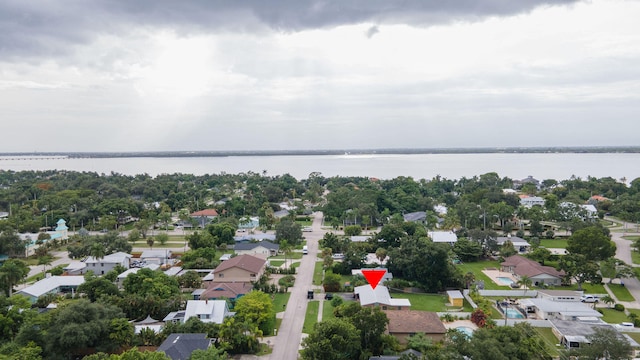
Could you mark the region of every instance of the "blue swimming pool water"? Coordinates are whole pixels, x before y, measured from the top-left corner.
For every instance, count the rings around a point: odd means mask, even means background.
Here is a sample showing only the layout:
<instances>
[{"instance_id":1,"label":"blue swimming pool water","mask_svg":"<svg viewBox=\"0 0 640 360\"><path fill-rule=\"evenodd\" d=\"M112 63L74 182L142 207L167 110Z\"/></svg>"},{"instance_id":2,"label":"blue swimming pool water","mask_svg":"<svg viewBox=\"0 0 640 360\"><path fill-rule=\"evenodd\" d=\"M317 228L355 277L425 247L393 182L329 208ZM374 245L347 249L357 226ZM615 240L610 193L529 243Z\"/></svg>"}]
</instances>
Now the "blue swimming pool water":
<instances>
[{"instance_id":1,"label":"blue swimming pool water","mask_svg":"<svg viewBox=\"0 0 640 360\"><path fill-rule=\"evenodd\" d=\"M455 329L461 332L467 336L468 337L472 337L473 333L474 330L471 328L463 326L459 326L461 327L456 327Z\"/></svg>"},{"instance_id":2,"label":"blue swimming pool water","mask_svg":"<svg viewBox=\"0 0 640 360\"><path fill-rule=\"evenodd\" d=\"M507 308L506 311L507 318L514 319L523 319L524 317L524 315L517 310L509 308Z\"/></svg>"},{"instance_id":3,"label":"blue swimming pool water","mask_svg":"<svg viewBox=\"0 0 640 360\"><path fill-rule=\"evenodd\" d=\"M497 277L497 280L504 285L510 286L510 285L515 282L510 278L508 277Z\"/></svg>"}]
</instances>

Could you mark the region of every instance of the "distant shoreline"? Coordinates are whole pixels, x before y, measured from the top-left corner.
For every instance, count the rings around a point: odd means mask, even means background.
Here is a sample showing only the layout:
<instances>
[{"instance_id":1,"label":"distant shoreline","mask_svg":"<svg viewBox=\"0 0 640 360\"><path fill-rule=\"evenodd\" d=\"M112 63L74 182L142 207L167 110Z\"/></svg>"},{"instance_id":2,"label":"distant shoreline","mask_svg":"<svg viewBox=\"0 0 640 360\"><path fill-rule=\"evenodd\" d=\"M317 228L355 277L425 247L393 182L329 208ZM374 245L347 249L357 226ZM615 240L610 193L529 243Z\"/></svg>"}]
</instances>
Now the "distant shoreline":
<instances>
[{"instance_id":1,"label":"distant shoreline","mask_svg":"<svg viewBox=\"0 0 640 360\"><path fill-rule=\"evenodd\" d=\"M37 157L48 156L63 156L71 158L125 158L148 157L160 158L165 157L220 157L243 156L300 156L329 155L401 155L424 154L479 154L502 153L524 154L533 153L640 153L640 147L631 146L611 147L518 147L496 148L403 148L383 149L301 150L250 150L242 151L238 150L218 151L151 151L129 152L2 152L0 156L33 156Z\"/></svg>"}]
</instances>

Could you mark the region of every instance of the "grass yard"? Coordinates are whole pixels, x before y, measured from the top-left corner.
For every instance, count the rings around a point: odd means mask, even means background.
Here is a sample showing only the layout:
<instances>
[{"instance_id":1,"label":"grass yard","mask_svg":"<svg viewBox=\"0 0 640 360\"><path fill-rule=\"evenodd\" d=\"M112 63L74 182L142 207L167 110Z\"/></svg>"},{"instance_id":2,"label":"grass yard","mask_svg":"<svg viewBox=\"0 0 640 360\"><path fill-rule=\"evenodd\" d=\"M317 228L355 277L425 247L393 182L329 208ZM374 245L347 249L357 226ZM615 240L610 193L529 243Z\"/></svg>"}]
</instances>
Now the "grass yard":
<instances>
[{"instance_id":1,"label":"grass yard","mask_svg":"<svg viewBox=\"0 0 640 360\"><path fill-rule=\"evenodd\" d=\"M291 293L277 293L274 298L273 300L274 308L275 312L280 312L284 310L283 304L284 306L288 303Z\"/></svg>"},{"instance_id":2,"label":"grass yard","mask_svg":"<svg viewBox=\"0 0 640 360\"><path fill-rule=\"evenodd\" d=\"M391 296L393 298L404 299L408 299L411 303L411 310L425 311L440 312L446 310L447 297L445 295L435 294L426 294L404 293L392 293Z\"/></svg>"},{"instance_id":3,"label":"grass yard","mask_svg":"<svg viewBox=\"0 0 640 360\"><path fill-rule=\"evenodd\" d=\"M509 289L509 286L502 286L497 284L481 271L487 268L491 268L500 269L500 261L480 261L478 262L473 262L460 264L456 265L461 271L464 276L467 272L471 272L475 275L476 281L484 280L484 288L488 290L500 290Z\"/></svg>"},{"instance_id":4,"label":"grass yard","mask_svg":"<svg viewBox=\"0 0 640 360\"><path fill-rule=\"evenodd\" d=\"M559 344L559 340L557 338L553 333L551 328L534 328L535 331L540 335L544 342L547 346L547 352L551 357L555 358L560 355L558 348L555 344Z\"/></svg>"},{"instance_id":5,"label":"grass yard","mask_svg":"<svg viewBox=\"0 0 640 360\"><path fill-rule=\"evenodd\" d=\"M611 291L619 301L629 301L627 302L635 301L635 298L632 296L627 288L619 284L608 284L608 286Z\"/></svg>"},{"instance_id":6,"label":"grass yard","mask_svg":"<svg viewBox=\"0 0 640 360\"><path fill-rule=\"evenodd\" d=\"M313 278L313 285L321 285L323 280L323 263L324 262L320 261L315 263L314 273Z\"/></svg>"},{"instance_id":7,"label":"grass yard","mask_svg":"<svg viewBox=\"0 0 640 360\"><path fill-rule=\"evenodd\" d=\"M270 265L273 267L278 267L284 264L284 260L270 260Z\"/></svg>"},{"instance_id":8,"label":"grass yard","mask_svg":"<svg viewBox=\"0 0 640 360\"><path fill-rule=\"evenodd\" d=\"M329 319L335 318L334 313L334 308L330 301L326 301L322 300L324 301L323 308L322 321L325 321Z\"/></svg>"},{"instance_id":9,"label":"grass yard","mask_svg":"<svg viewBox=\"0 0 640 360\"><path fill-rule=\"evenodd\" d=\"M635 264L640 264L640 253L639 253L636 251L631 251L631 255L632 263Z\"/></svg>"},{"instance_id":10,"label":"grass yard","mask_svg":"<svg viewBox=\"0 0 640 360\"><path fill-rule=\"evenodd\" d=\"M607 308L600 308L601 311L602 309L603 315L602 320L608 323L613 324L624 322L628 322L629 320L627 316L624 311L620 311L614 310L612 307L611 309Z\"/></svg>"},{"instance_id":11,"label":"grass yard","mask_svg":"<svg viewBox=\"0 0 640 360\"><path fill-rule=\"evenodd\" d=\"M292 259L301 259L303 255L301 252L291 252L291 253L286 256L287 262L288 261ZM285 258L285 256L283 255L279 255L270 257L268 258L271 260L275 259L280 260L284 260Z\"/></svg>"},{"instance_id":12,"label":"grass yard","mask_svg":"<svg viewBox=\"0 0 640 360\"><path fill-rule=\"evenodd\" d=\"M583 283L582 288L585 294L607 294L603 284L597 284ZM572 284L567 286L549 286L548 290L578 290L578 284Z\"/></svg>"},{"instance_id":13,"label":"grass yard","mask_svg":"<svg viewBox=\"0 0 640 360\"><path fill-rule=\"evenodd\" d=\"M317 323L317 320L319 308L319 301L313 300L315 301L309 301L306 313L302 332L309 334L313 330L313 326Z\"/></svg>"},{"instance_id":14,"label":"grass yard","mask_svg":"<svg viewBox=\"0 0 640 360\"><path fill-rule=\"evenodd\" d=\"M565 239L543 239L541 240L540 241L540 245L546 248L559 248L566 249L567 245L567 240Z\"/></svg>"}]
</instances>

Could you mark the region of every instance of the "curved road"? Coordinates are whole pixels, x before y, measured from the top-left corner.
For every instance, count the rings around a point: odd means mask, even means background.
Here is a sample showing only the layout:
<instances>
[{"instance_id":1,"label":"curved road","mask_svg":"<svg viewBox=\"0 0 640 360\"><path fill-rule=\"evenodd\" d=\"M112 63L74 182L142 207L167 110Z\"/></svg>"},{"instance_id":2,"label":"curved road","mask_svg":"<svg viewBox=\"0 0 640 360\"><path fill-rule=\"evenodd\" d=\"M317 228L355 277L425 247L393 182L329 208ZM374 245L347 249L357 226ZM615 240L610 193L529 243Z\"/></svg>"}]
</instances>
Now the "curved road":
<instances>
[{"instance_id":1,"label":"curved road","mask_svg":"<svg viewBox=\"0 0 640 360\"><path fill-rule=\"evenodd\" d=\"M313 274L318 252L318 242L323 236L325 231L321 228L323 216L322 212L315 212L312 227L313 231L304 233L307 243L309 255L303 255L294 286L291 290L290 298L285 310L283 320L281 324L280 329L274 341L274 345L270 359L273 360L293 360L298 359L302 334L303 323L305 318L308 303L307 296L307 291L312 289Z\"/></svg>"},{"instance_id":2,"label":"curved road","mask_svg":"<svg viewBox=\"0 0 640 360\"><path fill-rule=\"evenodd\" d=\"M622 223L620 228L616 227L611 229L611 233L612 239L616 245L616 258L625 262L625 263L633 266L631 255L633 242L622 238L622 237L626 235L625 229L636 229L636 224L630 223ZM621 302L627 307L636 308L640 308L640 280L633 278L624 279L625 286L636 300L633 302ZM620 220L615 220L608 218L606 220L612 221L620 224ZM634 235L639 234L634 232Z\"/></svg>"}]
</instances>

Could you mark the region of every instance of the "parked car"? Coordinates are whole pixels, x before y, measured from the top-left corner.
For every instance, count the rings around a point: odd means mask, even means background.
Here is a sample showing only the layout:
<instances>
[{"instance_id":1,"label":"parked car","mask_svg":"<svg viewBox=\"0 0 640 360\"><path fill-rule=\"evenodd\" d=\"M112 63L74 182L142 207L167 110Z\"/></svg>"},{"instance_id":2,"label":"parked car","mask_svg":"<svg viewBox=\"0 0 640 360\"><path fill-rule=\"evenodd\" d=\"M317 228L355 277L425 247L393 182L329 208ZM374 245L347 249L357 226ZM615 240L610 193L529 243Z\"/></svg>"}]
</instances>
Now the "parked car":
<instances>
[{"instance_id":1,"label":"parked car","mask_svg":"<svg viewBox=\"0 0 640 360\"><path fill-rule=\"evenodd\" d=\"M312 290L308 290L307 295L307 299L313 300L314 298L314 291Z\"/></svg>"},{"instance_id":2,"label":"parked car","mask_svg":"<svg viewBox=\"0 0 640 360\"><path fill-rule=\"evenodd\" d=\"M325 299L328 300L332 300L333 298L333 294L331 293L326 293L325 295Z\"/></svg>"},{"instance_id":3,"label":"parked car","mask_svg":"<svg viewBox=\"0 0 640 360\"><path fill-rule=\"evenodd\" d=\"M311 232L313 231L312 227L308 226L307 227L303 227L302 230L304 232Z\"/></svg>"},{"instance_id":4,"label":"parked car","mask_svg":"<svg viewBox=\"0 0 640 360\"><path fill-rule=\"evenodd\" d=\"M580 298L581 303L582 302L589 303L597 303L599 300L597 296L591 295L582 295Z\"/></svg>"},{"instance_id":5,"label":"parked car","mask_svg":"<svg viewBox=\"0 0 640 360\"><path fill-rule=\"evenodd\" d=\"M332 258L338 260L344 259L345 255L341 253L337 253L332 255Z\"/></svg>"}]
</instances>

